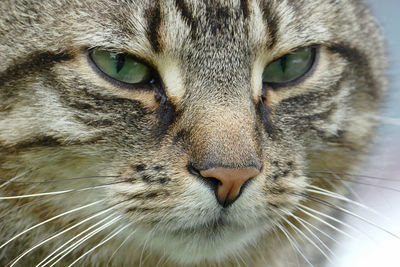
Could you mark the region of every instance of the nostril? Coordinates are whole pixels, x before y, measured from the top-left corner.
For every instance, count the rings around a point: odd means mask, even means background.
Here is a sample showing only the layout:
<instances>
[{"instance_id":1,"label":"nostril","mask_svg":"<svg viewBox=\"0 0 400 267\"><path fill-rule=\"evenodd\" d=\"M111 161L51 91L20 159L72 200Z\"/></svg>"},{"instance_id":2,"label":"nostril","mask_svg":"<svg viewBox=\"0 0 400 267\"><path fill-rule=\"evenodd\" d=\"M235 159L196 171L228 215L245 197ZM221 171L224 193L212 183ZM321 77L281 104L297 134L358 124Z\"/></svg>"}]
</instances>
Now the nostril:
<instances>
[{"instance_id":1,"label":"nostril","mask_svg":"<svg viewBox=\"0 0 400 267\"><path fill-rule=\"evenodd\" d=\"M213 191L216 192L218 188L218 186L222 184L218 179L214 178L209 178L203 177L198 169L191 165L187 165L187 169L189 173L195 176L200 179L202 183L203 183L207 186Z\"/></svg>"},{"instance_id":2,"label":"nostril","mask_svg":"<svg viewBox=\"0 0 400 267\"><path fill-rule=\"evenodd\" d=\"M247 168L212 168L201 170L197 169L192 165L187 165L188 172L200 179L203 183L209 186L215 193L216 197L218 201L223 207L227 207L235 201L239 196L243 188L247 182L259 174L261 171L253 167Z\"/></svg>"},{"instance_id":3,"label":"nostril","mask_svg":"<svg viewBox=\"0 0 400 267\"><path fill-rule=\"evenodd\" d=\"M189 165L191 164L187 165L187 169L189 173L194 175L197 176L201 176L200 171L191 165Z\"/></svg>"},{"instance_id":4,"label":"nostril","mask_svg":"<svg viewBox=\"0 0 400 267\"><path fill-rule=\"evenodd\" d=\"M239 196L245 183L255 177L260 173L260 170L253 167L247 168L212 168L200 171L201 176L207 179L217 179L219 182L216 193L217 200L222 206L226 207L233 203Z\"/></svg>"}]
</instances>

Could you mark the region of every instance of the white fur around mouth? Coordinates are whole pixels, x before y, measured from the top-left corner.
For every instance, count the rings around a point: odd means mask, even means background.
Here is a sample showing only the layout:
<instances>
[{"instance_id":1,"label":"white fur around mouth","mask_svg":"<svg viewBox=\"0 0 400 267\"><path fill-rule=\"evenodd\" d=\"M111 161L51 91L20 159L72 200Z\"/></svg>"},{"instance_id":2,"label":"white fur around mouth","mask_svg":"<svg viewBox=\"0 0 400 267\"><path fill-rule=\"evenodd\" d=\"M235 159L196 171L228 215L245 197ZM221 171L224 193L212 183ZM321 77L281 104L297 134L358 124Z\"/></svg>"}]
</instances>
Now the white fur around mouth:
<instances>
[{"instance_id":1,"label":"white fur around mouth","mask_svg":"<svg viewBox=\"0 0 400 267\"><path fill-rule=\"evenodd\" d=\"M245 229L246 228L237 229L239 228L228 226L222 226L214 229L209 226L176 230L171 232L159 230L160 231L152 231L152 229L141 228L137 229L138 239L147 240L147 246L151 249L169 255L170 259L180 264L194 264L204 262L211 262L220 261L242 250L245 246L254 242L266 230L261 227Z\"/></svg>"}]
</instances>

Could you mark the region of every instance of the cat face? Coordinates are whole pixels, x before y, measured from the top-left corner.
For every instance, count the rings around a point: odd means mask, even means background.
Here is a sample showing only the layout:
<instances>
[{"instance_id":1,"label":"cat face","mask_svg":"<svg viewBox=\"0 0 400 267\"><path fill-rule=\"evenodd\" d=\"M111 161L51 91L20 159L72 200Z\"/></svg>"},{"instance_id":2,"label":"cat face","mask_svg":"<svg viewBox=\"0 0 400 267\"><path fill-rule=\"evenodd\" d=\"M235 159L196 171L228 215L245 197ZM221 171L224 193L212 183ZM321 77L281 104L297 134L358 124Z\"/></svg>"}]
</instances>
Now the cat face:
<instances>
[{"instance_id":1,"label":"cat face","mask_svg":"<svg viewBox=\"0 0 400 267\"><path fill-rule=\"evenodd\" d=\"M351 1L299 1L295 3L278 1L203 1L189 2L179 0L162 2L146 1L31 2L26 7L17 1L0 7L2 31L0 63L0 146L0 174L8 180L17 177L28 184L10 183L0 187L5 197L0 205L24 211L13 219L22 227L48 219L48 232L68 227L71 222L84 224L86 218L106 218L103 225L122 225L112 233L122 233L118 240L133 235L130 246L138 246L179 263L223 262L236 253L248 253L250 247L275 231L291 224L290 217L302 211L301 218L313 221L303 210L325 201L327 197L311 194L309 190L315 188L343 193L340 185L315 177L319 171L344 172L354 169L368 144L374 124L371 117L378 109L378 103L385 86L383 75L384 64L381 39L376 27L364 5ZM9 197L40 193L53 192L42 203L34 204L22 199L20 205ZM21 250L10 232L20 232L19 227L5 221L2 240L11 240L3 249L14 246ZM111 244L95 256L101 261L114 252ZM60 244L75 234L73 230L50 241ZM31 245L39 241L32 231L22 237ZM83 209L56 220L49 219L75 208ZM125 253L126 262L133 262L141 256Z\"/></svg>"}]
</instances>

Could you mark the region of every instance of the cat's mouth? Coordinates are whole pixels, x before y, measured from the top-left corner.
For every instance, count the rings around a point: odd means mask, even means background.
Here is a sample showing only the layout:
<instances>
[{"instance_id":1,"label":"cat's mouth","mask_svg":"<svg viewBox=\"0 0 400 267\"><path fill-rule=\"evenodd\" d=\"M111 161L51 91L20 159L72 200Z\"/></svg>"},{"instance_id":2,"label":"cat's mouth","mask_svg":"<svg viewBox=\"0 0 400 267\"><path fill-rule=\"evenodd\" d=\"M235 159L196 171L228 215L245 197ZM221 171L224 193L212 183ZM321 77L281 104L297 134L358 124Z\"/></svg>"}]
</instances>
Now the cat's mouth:
<instances>
[{"instance_id":1,"label":"cat's mouth","mask_svg":"<svg viewBox=\"0 0 400 267\"><path fill-rule=\"evenodd\" d=\"M216 237L220 235L224 232L225 232L227 228L230 228L234 226L232 224L227 222L226 219L222 218L217 218L217 219L210 222L188 227L184 226L181 228L174 229L169 233L173 234L177 234L182 235L180 234L189 235L204 235L209 236ZM237 231L238 229L243 227L235 226L234 227L234 228L238 228Z\"/></svg>"},{"instance_id":2,"label":"cat's mouth","mask_svg":"<svg viewBox=\"0 0 400 267\"><path fill-rule=\"evenodd\" d=\"M260 225L246 226L237 224L230 222L227 218L219 217L209 222L190 226L180 225L176 225L174 229L169 229L168 226L159 227L157 231L150 229L145 230L144 236L149 235L146 233L152 233L151 244L152 248L163 253L169 253L170 257L179 263L184 259L186 255L191 255L190 263L195 263L203 260L207 258L211 260L228 256L242 248L259 237L265 232L265 228Z\"/></svg>"},{"instance_id":3,"label":"cat's mouth","mask_svg":"<svg viewBox=\"0 0 400 267\"><path fill-rule=\"evenodd\" d=\"M265 224L262 223L261 220L257 220L250 218L245 222L233 220L232 214L228 214L227 212L222 212L215 217L208 220L204 220L200 222L187 224L181 224L177 222L169 224L162 223L162 226L156 228L160 229L160 233L164 232L168 235L175 236L181 236L190 237L212 241L221 240L225 239L227 235L246 235L246 232L252 231L255 229L265 229Z\"/></svg>"}]
</instances>

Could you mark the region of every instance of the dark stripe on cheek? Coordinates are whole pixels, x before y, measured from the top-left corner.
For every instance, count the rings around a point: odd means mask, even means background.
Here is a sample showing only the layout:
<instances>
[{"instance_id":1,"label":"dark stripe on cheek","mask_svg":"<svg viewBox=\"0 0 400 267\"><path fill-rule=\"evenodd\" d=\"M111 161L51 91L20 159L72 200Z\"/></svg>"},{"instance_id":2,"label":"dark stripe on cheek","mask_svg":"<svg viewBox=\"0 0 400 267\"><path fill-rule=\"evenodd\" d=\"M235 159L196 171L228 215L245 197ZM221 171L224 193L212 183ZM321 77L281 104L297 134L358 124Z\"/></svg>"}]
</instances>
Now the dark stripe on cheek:
<instances>
[{"instance_id":1,"label":"dark stripe on cheek","mask_svg":"<svg viewBox=\"0 0 400 267\"><path fill-rule=\"evenodd\" d=\"M173 124L177 117L176 112L175 106L169 101L168 100L163 104L161 104L159 109L157 111L158 118L159 122L157 126L156 132L158 137L162 138L166 133L170 125Z\"/></svg>"},{"instance_id":2,"label":"dark stripe on cheek","mask_svg":"<svg viewBox=\"0 0 400 267\"><path fill-rule=\"evenodd\" d=\"M337 83L332 85L324 91L316 92L310 92L302 95L298 95L284 99L274 108L274 113L278 116L287 115L289 114L293 116L300 117L304 117L308 114L315 114L320 108L322 104L330 103L334 102L334 100L340 92L342 79L337 82Z\"/></svg>"},{"instance_id":3,"label":"dark stripe on cheek","mask_svg":"<svg viewBox=\"0 0 400 267\"><path fill-rule=\"evenodd\" d=\"M334 45L328 47L328 48L331 52L340 54L343 57L347 60L353 63L355 63L359 65L368 64L368 62L365 55L359 50L357 48L353 48L342 44L336 44Z\"/></svg>"},{"instance_id":4,"label":"dark stripe on cheek","mask_svg":"<svg viewBox=\"0 0 400 267\"><path fill-rule=\"evenodd\" d=\"M52 147L61 146L61 143L53 137L51 136L39 136L35 138L30 140L20 142L12 146L14 147L11 147L17 150L35 147Z\"/></svg>"},{"instance_id":5,"label":"dark stripe on cheek","mask_svg":"<svg viewBox=\"0 0 400 267\"><path fill-rule=\"evenodd\" d=\"M301 120L307 120L312 122L321 121L326 121L327 125L329 122L327 121L332 114L337 111L337 104L335 103L331 105L331 106L328 110L316 113L313 114L300 117L298 118Z\"/></svg>"},{"instance_id":6,"label":"dark stripe on cheek","mask_svg":"<svg viewBox=\"0 0 400 267\"><path fill-rule=\"evenodd\" d=\"M265 131L270 135L272 135L274 132L274 128L271 122L270 117L270 113L267 106L264 102L263 100L260 100L257 105L257 110L258 114L262 121Z\"/></svg>"},{"instance_id":7,"label":"dark stripe on cheek","mask_svg":"<svg viewBox=\"0 0 400 267\"><path fill-rule=\"evenodd\" d=\"M93 139L84 141L83 142L79 141L74 141L68 140L68 142L61 141L52 136L37 136L27 140L21 141L17 143L10 145L4 145L0 146L0 152L2 149L6 149L8 154L15 151L23 151L27 149L37 148L52 147L64 147L77 145L81 146L86 145L92 145L96 143L101 140L101 137L94 137Z\"/></svg>"},{"instance_id":8,"label":"dark stripe on cheek","mask_svg":"<svg viewBox=\"0 0 400 267\"><path fill-rule=\"evenodd\" d=\"M278 37L277 36L279 24L279 19L274 12L272 8L272 4L269 2L267 2L263 4L262 9L263 18L267 26L267 30L269 37L267 45L268 49L271 49L276 45Z\"/></svg>"},{"instance_id":9,"label":"dark stripe on cheek","mask_svg":"<svg viewBox=\"0 0 400 267\"><path fill-rule=\"evenodd\" d=\"M162 20L162 16L159 1L156 1L151 8L145 10L145 16L147 19L147 27L146 31L148 39L155 53L159 53L162 52L162 44L159 32Z\"/></svg>"},{"instance_id":10,"label":"dark stripe on cheek","mask_svg":"<svg viewBox=\"0 0 400 267\"><path fill-rule=\"evenodd\" d=\"M321 94L311 92L311 93L304 94L302 95L298 95L284 99L281 101L276 109L280 113L293 114L302 113L301 110L305 109L309 110L313 110L316 103L322 103L324 99L322 93L319 93Z\"/></svg>"},{"instance_id":11,"label":"dark stripe on cheek","mask_svg":"<svg viewBox=\"0 0 400 267\"><path fill-rule=\"evenodd\" d=\"M15 64L10 67L4 71L0 73L0 88L7 82L11 80L15 80L36 72L39 72L43 70L47 70L51 68L56 63L73 59L72 55L66 52L61 53L43 52L33 53L22 59L20 59L20 63Z\"/></svg>"},{"instance_id":12,"label":"dark stripe on cheek","mask_svg":"<svg viewBox=\"0 0 400 267\"><path fill-rule=\"evenodd\" d=\"M358 77L362 77L364 83L371 89L367 92L374 97L378 97L379 91L377 87L377 82L373 78L372 72L367 56L363 52L357 49L344 44L336 44L331 46L328 46L328 50L334 53L338 54L352 64L354 69L357 70Z\"/></svg>"},{"instance_id":13,"label":"dark stripe on cheek","mask_svg":"<svg viewBox=\"0 0 400 267\"><path fill-rule=\"evenodd\" d=\"M185 144L189 142L190 138L191 135L189 131L185 130L181 130L174 136L173 140L174 144L182 143Z\"/></svg>"},{"instance_id":14,"label":"dark stripe on cheek","mask_svg":"<svg viewBox=\"0 0 400 267\"><path fill-rule=\"evenodd\" d=\"M75 91L69 91L68 88L62 92L61 100L64 105L79 110L75 118L89 126L96 127L117 127L116 125L130 128L140 124L141 122L144 123L145 119L150 113L139 100L121 98L117 96L107 95L101 95L97 93L89 92L89 88L82 88L77 95ZM102 114L113 114L112 118L104 118Z\"/></svg>"}]
</instances>

